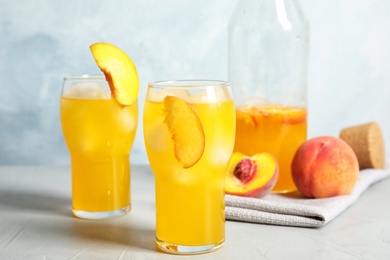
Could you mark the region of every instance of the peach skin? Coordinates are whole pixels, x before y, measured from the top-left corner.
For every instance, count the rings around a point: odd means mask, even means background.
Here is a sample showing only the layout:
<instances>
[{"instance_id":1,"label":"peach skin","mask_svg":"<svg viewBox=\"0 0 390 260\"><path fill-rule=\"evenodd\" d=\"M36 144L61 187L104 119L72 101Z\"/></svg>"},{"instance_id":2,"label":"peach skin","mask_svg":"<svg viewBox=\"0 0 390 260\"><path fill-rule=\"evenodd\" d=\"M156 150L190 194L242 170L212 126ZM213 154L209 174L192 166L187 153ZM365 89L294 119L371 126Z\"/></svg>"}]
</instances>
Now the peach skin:
<instances>
[{"instance_id":1,"label":"peach skin","mask_svg":"<svg viewBox=\"0 0 390 260\"><path fill-rule=\"evenodd\" d=\"M359 166L357 158L353 150L347 143L340 139L329 136L321 136L309 140L300 146L293 159L292 166L292 171L293 179L298 189L305 197L314 198L323 198L349 194L354 187L357 181L359 173Z\"/></svg>"}]
</instances>

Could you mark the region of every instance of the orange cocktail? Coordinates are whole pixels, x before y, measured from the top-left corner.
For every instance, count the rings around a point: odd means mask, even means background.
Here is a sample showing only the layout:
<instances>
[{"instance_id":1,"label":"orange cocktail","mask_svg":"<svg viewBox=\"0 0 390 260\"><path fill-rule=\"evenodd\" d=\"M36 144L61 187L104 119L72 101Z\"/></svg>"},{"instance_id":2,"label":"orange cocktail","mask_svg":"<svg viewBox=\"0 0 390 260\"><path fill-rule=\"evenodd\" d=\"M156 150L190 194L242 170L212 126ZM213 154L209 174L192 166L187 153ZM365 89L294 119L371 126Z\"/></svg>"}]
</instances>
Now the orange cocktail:
<instances>
[{"instance_id":1,"label":"orange cocktail","mask_svg":"<svg viewBox=\"0 0 390 260\"><path fill-rule=\"evenodd\" d=\"M185 82L178 81L174 82L161 82L149 85L144 108L144 135L146 148L150 164L155 176L156 198L156 241L159 247L166 251L176 253L194 253L211 251L219 247L224 241L225 235L224 220L224 178L230 157L233 151L235 131L235 110L229 87L223 82L214 81L206 82L189 81Z\"/></svg>"},{"instance_id":2,"label":"orange cocktail","mask_svg":"<svg viewBox=\"0 0 390 260\"><path fill-rule=\"evenodd\" d=\"M307 112L305 108L281 106L275 105L264 105L260 106L254 106L236 107L237 130L234 151L239 152L249 156L262 152L269 152L275 156L279 165L279 175L278 180L273 190L275 192L288 192L296 189L291 174L291 163L294 155L299 146L307 139Z\"/></svg>"},{"instance_id":3,"label":"orange cocktail","mask_svg":"<svg viewBox=\"0 0 390 260\"><path fill-rule=\"evenodd\" d=\"M129 106L122 106L112 97L104 77L71 77L65 78L64 87L60 102L61 118L62 127L66 143L71 155L72 181L72 210L74 215L83 218L105 218L124 214L130 210L130 168L129 155L135 136L137 125L137 101Z\"/></svg>"}]
</instances>

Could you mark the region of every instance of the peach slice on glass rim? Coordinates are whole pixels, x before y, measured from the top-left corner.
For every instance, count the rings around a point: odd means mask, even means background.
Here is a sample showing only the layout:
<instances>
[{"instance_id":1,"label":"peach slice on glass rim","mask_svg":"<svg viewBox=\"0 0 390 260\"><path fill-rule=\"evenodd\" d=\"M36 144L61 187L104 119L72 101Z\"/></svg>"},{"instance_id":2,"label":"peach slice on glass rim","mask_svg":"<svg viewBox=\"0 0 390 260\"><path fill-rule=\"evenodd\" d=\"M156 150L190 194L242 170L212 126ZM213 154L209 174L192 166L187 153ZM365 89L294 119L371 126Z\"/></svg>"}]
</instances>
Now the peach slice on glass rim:
<instances>
[{"instance_id":1,"label":"peach slice on glass rim","mask_svg":"<svg viewBox=\"0 0 390 260\"><path fill-rule=\"evenodd\" d=\"M130 57L123 51L117 47L109 43L99 42L90 46L91 51L98 66L104 74L108 82L113 96L121 105L128 106L134 103L137 99L139 88L139 81L136 68Z\"/></svg>"},{"instance_id":2,"label":"peach slice on glass rim","mask_svg":"<svg viewBox=\"0 0 390 260\"><path fill-rule=\"evenodd\" d=\"M166 96L163 101L164 105L165 120L164 121L172 135L172 137L174 144L174 153L177 160L183 168L189 168L195 165L199 161L203 154L205 146L205 137L202 124L196 112L191 105L179 97L171 96Z\"/></svg>"},{"instance_id":3,"label":"peach slice on glass rim","mask_svg":"<svg viewBox=\"0 0 390 260\"><path fill-rule=\"evenodd\" d=\"M275 157L268 153L258 153L251 157L245 155L235 151L232 156L228 168L228 170L225 176L225 193L227 194L248 197L252 197L259 198L264 196L270 192L276 183L278 176L279 168Z\"/></svg>"}]
</instances>

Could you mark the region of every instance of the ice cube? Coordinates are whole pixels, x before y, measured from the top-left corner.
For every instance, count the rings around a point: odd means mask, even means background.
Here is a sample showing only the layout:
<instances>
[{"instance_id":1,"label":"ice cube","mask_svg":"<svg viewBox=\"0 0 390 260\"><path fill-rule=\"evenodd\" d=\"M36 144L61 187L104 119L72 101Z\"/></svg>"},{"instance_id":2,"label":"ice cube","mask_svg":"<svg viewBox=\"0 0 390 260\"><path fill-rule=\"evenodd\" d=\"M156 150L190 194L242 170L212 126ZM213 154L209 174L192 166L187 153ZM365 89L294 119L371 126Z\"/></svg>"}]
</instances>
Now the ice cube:
<instances>
[{"instance_id":1,"label":"ice cube","mask_svg":"<svg viewBox=\"0 0 390 260\"><path fill-rule=\"evenodd\" d=\"M118 118L121 123L124 130L124 131L129 132L130 132L134 131L137 126L137 123L136 118L135 118L131 115L128 114L128 112L123 110L119 113L118 114Z\"/></svg>"},{"instance_id":2,"label":"ice cube","mask_svg":"<svg viewBox=\"0 0 390 260\"><path fill-rule=\"evenodd\" d=\"M160 121L156 123L145 131L145 139L149 146L152 151L157 152L164 152L168 150L169 148L171 138L171 134L168 129L164 123Z\"/></svg>"},{"instance_id":3,"label":"ice cube","mask_svg":"<svg viewBox=\"0 0 390 260\"><path fill-rule=\"evenodd\" d=\"M217 99L219 100L226 101L224 100L229 100L233 99L232 95L229 89L225 88L220 87L222 88L217 88L215 91Z\"/></svg>"},{"instance_id":4,"label":"ice cube","mask_svg":"<svg viewBox=\"0 0 390 260\"><path fill-rule=\"evenodd\" d=\"M273 104L268 99L261 97L250 97L241 102L240 106L243 107L260 106L269 105Z\"/></svg>"},{"instance_id":5,"label":"ice cube","mask_svg":"<svg viewBox=\"0 0 390 260\"><path fill-rule=\"evenodd\" d=\"M73 85L70 89L65 95L67 97L75 98L90 99L108 99L110 94L106 94L104 91L104 86L98 83L94 82L90 82L88 83L81 83Z\"/></svg>"},{"instance_id":6,"label":"ice cube","mask_svg":"<svg viewBox=\"0 0 390 260\"><path fill-rule=\"evenodd\" d=\"M204 90L196 91L198 92L192 94L191 97L191 102L195 103L210 102L211 100L215 100L215 94L213 89L202 89Z\"/></svg>"},{"instance_id":7,"label":"ice cube","mask_svg":"<svg viewBox=\"0 0 390 260\"><path fill-rule=\"evenodd\" d=\"M219 102L226 101L232 99L232 98L227 89L223 88L207 88L193 94L190 98L190 102L196 103L213 102Z\"/></svg>"},{"instance_id":8,"label":"ice cube","mask_svg":"<svg viewBox=\"0 0 390 260\"><path fill-rule=\"evenodd\" d=\"M184 89L175 89L171 88L173 89L164 89L157 91L153 91L155 92L150 91L148 94L148 99L152 101L158 102L162 102L166 96L175 96L183 99L184 100L188 100L189 94L188 90Z\"/></svg>"}]
</instances>

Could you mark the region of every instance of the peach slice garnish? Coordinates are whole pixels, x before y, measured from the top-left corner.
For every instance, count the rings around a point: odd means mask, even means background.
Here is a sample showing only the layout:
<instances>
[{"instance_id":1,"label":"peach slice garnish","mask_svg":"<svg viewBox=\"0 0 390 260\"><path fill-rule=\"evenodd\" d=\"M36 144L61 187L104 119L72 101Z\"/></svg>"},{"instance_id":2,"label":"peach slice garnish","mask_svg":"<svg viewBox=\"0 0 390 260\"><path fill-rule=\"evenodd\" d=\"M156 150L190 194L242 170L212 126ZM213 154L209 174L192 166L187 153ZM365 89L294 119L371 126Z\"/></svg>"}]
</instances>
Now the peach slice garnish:
<instances>
[{"instance_id":1,"label":"peach slice garnish","mask_svg":"<svg viewBox=\"0 0 390 260\"><path fill-rule=\"evenodd\" d=\"M166 96L163 102L164 104L165 122L172 135L172 138L174 142L174 153L176 158L182 166L184 168L189 168L195 165L199 161L203 154L205 146L205 137L202 124L196 112L190 104L180 98L173 96Z\"/></svg>"},{"instance_id":2,"label":"peach slice garnish","mask_svg":"<svg viewBox=\"0 0 390 260\"><path fill-rule=\"evenodd\" d=\"M104 74L109 84L113 97L122 105L127 106L133 104L137 99L139 88L139 81L136 68L130 57L123 51L117 47L111 44L103 42L99 42L90 46L91 51L98 66Z\"/></svg>"}]
</instances>

